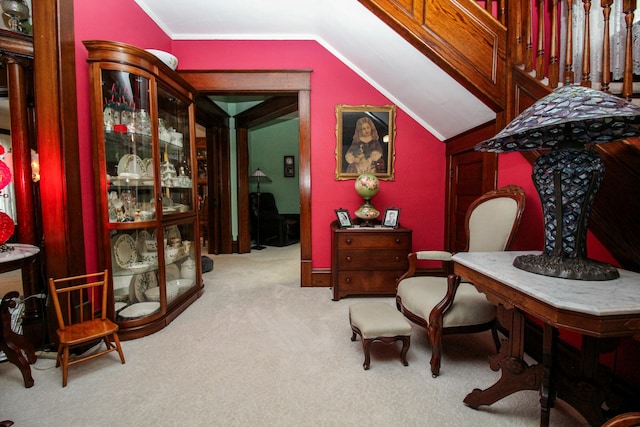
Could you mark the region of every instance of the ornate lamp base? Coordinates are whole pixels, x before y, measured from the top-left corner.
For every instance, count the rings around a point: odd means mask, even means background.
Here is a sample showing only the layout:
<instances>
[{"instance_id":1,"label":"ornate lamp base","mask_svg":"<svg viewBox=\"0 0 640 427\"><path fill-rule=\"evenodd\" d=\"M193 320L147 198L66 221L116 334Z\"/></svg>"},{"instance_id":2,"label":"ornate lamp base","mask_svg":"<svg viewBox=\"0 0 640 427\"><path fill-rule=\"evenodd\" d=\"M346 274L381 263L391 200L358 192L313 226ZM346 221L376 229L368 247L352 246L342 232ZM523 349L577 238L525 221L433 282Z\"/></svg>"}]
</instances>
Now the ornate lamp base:
<instances>
[{"instance_id":1,"label":"ornate lamp base","mask_svg":"<svg viewBox=\"0 0 640 427\"><path fill-rule=\"evenodd\" d=\"M604 176L604 163L599 155L591 150L566 148L553 150L540 156L534 164L533 179L540 197L544 216L545 240L543 255L527 255L516 258L512 265L526 271L547 276L578 280L614 280L620 275L614 266L588 259L586 248L588 218L595 196Z\"/></svg>"},{"instance_id":2,"label":"ornate lamp base","mask_svg":"<svg viewBox=\"0 0 640 427\"><path fill-rule=\"evenodd\" d=\"M358 210L355 211L355 216L363 220L359 227L373 227L374 225L372 221L379 217L380 212L376 210L372 204L370 204L369 200L365 198L365 203L362 204Z\"/></svg>"},{"instance_id":3,"label":"ornate lamp base","mask_svg":"<svg viewBox=\"0 0 640 427\"><path fill-rule=\"evenodd\" d=\"M601 281L617 279L619 276L619 272L614 266L600 262L584 258L566 258L544 254L538 255L524 255L516 257L513 263L514 266L522 270L537 274L554 277L578 280L595 281Z\"/></svg>"}]
</instances>

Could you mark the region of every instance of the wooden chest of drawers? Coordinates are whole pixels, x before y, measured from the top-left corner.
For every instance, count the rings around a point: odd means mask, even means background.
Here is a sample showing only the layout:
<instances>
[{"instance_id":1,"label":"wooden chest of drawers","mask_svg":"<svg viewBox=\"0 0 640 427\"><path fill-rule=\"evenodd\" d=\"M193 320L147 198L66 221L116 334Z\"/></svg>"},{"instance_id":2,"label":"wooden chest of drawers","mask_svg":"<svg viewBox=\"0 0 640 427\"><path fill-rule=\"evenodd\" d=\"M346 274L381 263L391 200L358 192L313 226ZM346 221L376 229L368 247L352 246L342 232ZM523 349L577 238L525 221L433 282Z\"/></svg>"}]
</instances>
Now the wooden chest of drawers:
<instances>
[{"instance_id":1,"label":"wooden chest of drawers","mask_svg":"<svg viewBox=\"0 0 640 427\"><path fill-rule=\"evenodd\" d=\"M405 228L394 229L378 227L340 229L334 221L332 225L332 277L333 301L348 295L395 295L396 290L395 281L408 270L408 261L407 257L412 247L412 231Z\"/></svg>"}]
</instances>

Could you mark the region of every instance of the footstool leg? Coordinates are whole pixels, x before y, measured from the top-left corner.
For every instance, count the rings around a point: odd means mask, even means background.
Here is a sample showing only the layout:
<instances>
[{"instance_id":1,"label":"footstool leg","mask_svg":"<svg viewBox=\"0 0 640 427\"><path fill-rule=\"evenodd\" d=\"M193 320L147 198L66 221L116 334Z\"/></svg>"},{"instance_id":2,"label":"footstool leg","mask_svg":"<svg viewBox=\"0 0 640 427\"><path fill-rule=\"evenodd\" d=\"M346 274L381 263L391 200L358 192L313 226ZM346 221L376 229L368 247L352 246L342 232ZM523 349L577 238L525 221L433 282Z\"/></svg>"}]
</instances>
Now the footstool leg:
<instances>
[{"instance_id":1,"label":"footstool leg","mask_svg":"<svg viewBox=\"0 0 640 427\"><path fill-rule=\"evenodd\" d=\"M408 366L408 362L406 357L410 346L410 337L408 336L404 336L400 338L402 342L401 359L402 362L404 366Z\"/></svg>"},{"instance_id":2,"label":"footstool leg","mask_svg":"<svg viewBox=\"0 0 640 427\"><path fill-rule=\"evenodd\" d=\"M368 370L370 366L370 347L373 342L373 339L363 339L363 349L365 357L363 365L364 370Z\"/></svg>"}]
</instances>

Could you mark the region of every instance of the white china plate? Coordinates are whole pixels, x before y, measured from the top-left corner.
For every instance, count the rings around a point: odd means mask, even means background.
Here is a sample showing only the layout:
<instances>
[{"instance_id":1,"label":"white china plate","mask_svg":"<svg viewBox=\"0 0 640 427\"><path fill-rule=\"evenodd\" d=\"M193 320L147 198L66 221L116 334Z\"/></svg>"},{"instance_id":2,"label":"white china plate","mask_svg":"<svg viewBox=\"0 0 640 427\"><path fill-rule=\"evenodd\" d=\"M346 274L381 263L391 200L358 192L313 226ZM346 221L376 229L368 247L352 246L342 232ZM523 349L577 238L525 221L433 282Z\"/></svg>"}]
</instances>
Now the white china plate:
<instances>
[{"instance_id":1,"label":"white china plate","mask_svg":"<svg viewBox=\"0 0 640 427\"><path fill-rule=\"evenodd\" d=\"M118 314L120 317L127 318L131 319L146 316L152 314L160 309L160 302L143 302L133 304L121 310Z\"/></svg>"},{"instance_id":2,"label":"white china plate","mask_svg":"<svg viewBox=\"0 0 640 427\"><path fill-rule=\"evenodd\" d=\"M131 271L136 273L140 273L148 269L153 264L151 264L147 262L135 262L137 263L128 264L126 268Z\"/></svg>"},{"instance_id":3,"label":"white china plate","mask_svg":"<svg viewBox=\"0 0 640 427\"><path fill-rule=\"evenodd\" d=\"M139 302L144 302L145 300L144 293L147 289L159 286L158 285L157 278L155 272L147 272L135 275L131 283L130 295L135 296L135 300Z\"/></svg>"},{"instance_id":4,"label":"white china plate","mask_svg":"<svg viewBox=\"0 0 640 427\"><path fill-rule=\"evenodd\" d=\"M134 239L128 234L119 234L113 238L113 242L112 244L115 260L118 266L125 268L136 261L136 248Z\"/></svg>"},{"instance_id":5,"label":"white china plate","mask_svg":"<svg viewBox=\"0 0 640 427\"><path fill-rule=\"evenodd\" d=\"M143 161L139 156L135 155L130 155L127 162L125 170L126 173L136 173L142 176L146 176L146 168Z\"/></svg>"},{"instance_id":6,"label":"white china plate","mask_svg":"<svg viewBox=\"0 0 640 427\"><path fill-rule=\"evenodd\" d=\"M123 176L123 174L135 174L138 178L146 175L146 168L143 161L139 156L131 154L126 154L121 158L119 162L117 171L119 176Z\"/></svg>"},{"instance_id":7,"label":"white china plate","mask_svg":"<svg viewBox=\"0 0 640 427\"><path fill-rule=\"evenodd\" d=\"M152 158L145 158L143 161L146 171L146 176L149 177L154 177L153 160Z\"/></svg>"},{"instance_id":8,"label":"white china plate","mask_svg":"<svg viewBox=\"0 0 640 427\"><path fill-rule=\"evenodd\" d=\"M178 296L180 288L177 284L167 283L166 290L167 302L170 302ZM149 288L149 289L144 292L145 296L148 301L160 301L160 287Z\"/></svg>"}]
</instances>

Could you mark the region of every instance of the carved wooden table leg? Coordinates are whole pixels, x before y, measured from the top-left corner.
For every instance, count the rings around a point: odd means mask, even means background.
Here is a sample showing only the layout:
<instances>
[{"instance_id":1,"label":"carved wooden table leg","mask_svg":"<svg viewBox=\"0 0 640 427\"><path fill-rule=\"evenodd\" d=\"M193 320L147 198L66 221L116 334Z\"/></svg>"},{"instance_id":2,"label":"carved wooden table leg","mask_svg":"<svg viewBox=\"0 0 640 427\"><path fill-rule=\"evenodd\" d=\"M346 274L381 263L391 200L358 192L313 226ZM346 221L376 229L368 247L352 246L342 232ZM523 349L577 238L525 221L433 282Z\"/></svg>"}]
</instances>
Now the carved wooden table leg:
<instances>
[{"instance_id":1,"label":"carved wooden table leg","mask_svg":"<svg viewBox=\"0 0 640 427\"><path fill-rule=\"evenodd\" d=\"M543 368L540 364L530 366L523 360L524 350L524 315L516 309L507 309L506 312L509 316L510 324L509 332L510 336L508 342L502 345L499 354L491 360L491 369L495 371L501 370L501 378L493 385L485 390L475 389L465 397L464 403L475 409L483 405L490 405L503 398L515 392L522 390L539 390L543 375Z\"/></svg>"},{"instance_id":2,"label":"carved wooden table leg","mask_svg":"<svg viewBox=\"0 0 640 427\"><path fill-rule=\"evenodd\" d=\"M556 393L555 354L558 330L547 324L544 324L543 341L543 378L540 390L541 419L540 426L549 426L550 411L553 407L555 403Z\"/></svg>"},{"instance_id":3,"label":"carved wooden table leg","mask_svg":"<svg viewBox=\"0 0 640 427\"><path fill-rule=\"evenodd\" d=\"M8 309L16 306L15 299L19 296L18 292L13 291L8 293L4 296L0 305L0 350L3 350L8 360L19 368L22 374L24 382L26 388L30 388L35 384L31 374L30 365L36 362L36 357L34 348L24 337L13 332L11 328L11 314Z\"/></svg>"}]
</instances>

